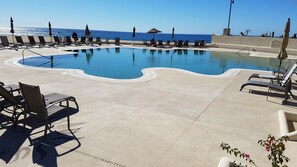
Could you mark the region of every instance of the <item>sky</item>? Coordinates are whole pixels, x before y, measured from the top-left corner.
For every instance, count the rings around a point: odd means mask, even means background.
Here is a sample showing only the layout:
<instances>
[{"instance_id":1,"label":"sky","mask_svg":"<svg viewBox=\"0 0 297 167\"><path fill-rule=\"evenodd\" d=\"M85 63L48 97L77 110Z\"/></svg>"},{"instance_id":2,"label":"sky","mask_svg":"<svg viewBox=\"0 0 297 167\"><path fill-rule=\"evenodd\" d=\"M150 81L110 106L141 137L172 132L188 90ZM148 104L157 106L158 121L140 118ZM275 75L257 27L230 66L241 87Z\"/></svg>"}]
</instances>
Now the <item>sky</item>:
<instances>
[{"instance_id":1,"label":"sky","mask_svg":"<svg viewBox=\"0 0 297 167\"><path fill-rule=\"evenodd\" d=\"M49 20L53 28L60 28L83 29L87 23L91 30L126 31L130 32L135 25L137 32L145 32L154 27L160 30L164 33L171 33L172 28L175 27L175 33L184 34L223 34L223 29L227 27L230 4L230 0L0 0L0 9L1 13L0 22L0 27L10 27L10 17L13 17L15 27L47 27ZM268 34L274 31L276 35L282 35L287 19L291 17L291 29L290 36L297 32L297 0L234 0L232 7L231 18L230 22L231 34L237 35L249 29L251 30L250 35L255 35Z\"/></svg>"}]
</instances>

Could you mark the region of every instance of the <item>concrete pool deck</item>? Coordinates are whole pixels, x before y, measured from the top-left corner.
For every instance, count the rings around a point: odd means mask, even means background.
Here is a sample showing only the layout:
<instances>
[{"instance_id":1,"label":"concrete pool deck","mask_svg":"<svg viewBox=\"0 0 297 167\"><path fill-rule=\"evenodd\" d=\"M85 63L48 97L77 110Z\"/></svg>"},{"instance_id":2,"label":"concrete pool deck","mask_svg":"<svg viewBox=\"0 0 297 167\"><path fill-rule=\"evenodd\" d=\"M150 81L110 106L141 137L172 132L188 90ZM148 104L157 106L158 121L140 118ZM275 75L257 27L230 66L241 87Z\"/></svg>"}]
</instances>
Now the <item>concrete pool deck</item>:
<instances>
[{"instance_id":1,"label":"concrete pool deck","mask_svg":"<svg viewBox=\"0 0 297 167\"><path fill-rule=\"evenodd\" d=\"M8 84L21 82L40 86L42 93L57 92L76 96L80 108L79 112L71 117L71 128L81 144L78 148L71 150L80 144L75 140L66 140L60 143L55 140L66 136L60 135L49 136L46 143L39 143L31 145L24 132L13 128L1 129L0 166L55 166L92 166L161 167L167 166L186 167L210 167L217 166L221 157L231 157L219 147L222 142L226 142L242 151L250 154L258 166L270 166L265 149L257 143L259 139L266 139L268 133L280 138L278 115L278 110L297 112L297 101L290 99L289 105L281 105L282 98L271 97L266 101L267 88L247 87L242 91L238 91L241 85L247 79L250 74L256 72L251 70L234 70L227 72L231 75L211 76L201 75L177 70L163 69L154 69L155 77L139 82L120 82L94 78L86 76L75 76L68 70L55 70L35 69L12 65L10 60L22 57L22 50L0 50L1 81ZM297 162L297 142L288 141L285 153L291 160L287 166L294 166ZM31 49L43 54L64 54L63 47L57 49L51 48L41 48ZM67 131L65 119L60 122L54 123L53 129L71 136ZM251 52L252 56L276 57L276 54L269 53ZM226 49L212 48L211 50L235 51ZM34 139L40 135L30 135ZM249 93L250 88L257 91ZM24 53L28 55L33 55L29 52Z\"/></svg>"}]
</instances>

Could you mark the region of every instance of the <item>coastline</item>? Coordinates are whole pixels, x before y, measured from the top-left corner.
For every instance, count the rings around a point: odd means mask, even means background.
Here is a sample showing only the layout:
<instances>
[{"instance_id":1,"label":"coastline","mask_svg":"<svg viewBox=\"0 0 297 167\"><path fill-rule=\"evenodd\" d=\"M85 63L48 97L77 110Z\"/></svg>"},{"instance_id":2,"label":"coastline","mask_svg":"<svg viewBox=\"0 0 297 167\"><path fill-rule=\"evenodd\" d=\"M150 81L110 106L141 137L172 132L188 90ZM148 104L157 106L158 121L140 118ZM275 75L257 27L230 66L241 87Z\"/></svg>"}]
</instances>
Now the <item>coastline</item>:
<instances>
[{"instance_id":1,"label":"coastline","mask_svg":"<svg viewBox=\"0 0 297 167\"><path fill-rule=\"evenodd\" d=\"M209 44L211 41L211 34L180 34L176 31L174 39L172 39L172 34L170 33L160 33L154 34L154 36L157 40L159 39L164 41L169 40L173 41L174 40L190 40L188 41L193 42L196 40L206 40ZM113 40L118 37L122 40L126 40L131 41L133 40L132 34L132 30L131 28L131 32L119 31L96 30L90 30L92 34L93 37L99 37L103 39L108 39ZM30 35L36 36L40 35L43 36L48 37L48 28L28 27L16 27L15 30L15 35L27 36ZM56 28L52 28L52 32L53 36L65 37L66 36L71 36L72 32L75 31L78 35L78 37L85 36L85 30L83 29L74 29ZM153 35L145 32L136 32L136 35L134 39L136 41L141 41L145 40L149 41L153 36ZM0 30L0 35L11 36L11 33L9 33L9 28L5 26L5 29Z\"/></svg>"}]
</instances>

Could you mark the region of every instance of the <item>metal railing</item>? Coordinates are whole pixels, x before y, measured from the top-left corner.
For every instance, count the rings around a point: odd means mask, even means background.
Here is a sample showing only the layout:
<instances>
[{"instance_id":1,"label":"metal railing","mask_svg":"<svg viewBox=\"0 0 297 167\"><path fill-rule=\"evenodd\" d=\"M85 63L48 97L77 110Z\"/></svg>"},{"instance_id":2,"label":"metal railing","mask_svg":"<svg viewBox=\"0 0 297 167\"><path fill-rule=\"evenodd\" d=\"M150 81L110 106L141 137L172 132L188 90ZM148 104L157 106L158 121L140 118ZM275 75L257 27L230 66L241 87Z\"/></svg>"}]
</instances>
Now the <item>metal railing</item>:
<instances>
[{"instance_id":1,"label":"metal railing","mask_svg":"<svg viewBox=\"0 0 297 167\"><path fill-rule=\"evenodd\" d=\"M41 54L31 50L27 48L25 48L22 52L22 56L24 60L24 53L26 50L39 56L43 57L47 59L52 60L52 55L50 58L45 56Z\"/></svg>"},{"instance_id":2,"label":"metal railing","mask_svg":"<svg viewBox=\"0 0 297 167\"><path fill-rule=\"evenodd\" d=\"M238 54L243 51L248 51L248 55L249 53L251 48L250 47L246 47L242 49L241 49L235 53Z\"/></svg>"},{"instance_id":3,"label":"metal railing","mask_svg":"<svg viewBox=\"0 0 297 167\"><path fill-rule=\"evenodd\" d=\"M31 50L27 48L25 48L22 52L23 63L24 65L25 56L24 52L27 51L28 51L39 56L49 60L47 63L43 63L46 64L50 62L52 67L53 65L53 56L48 57L46 56Z\"/></svg>"}]
</instances>

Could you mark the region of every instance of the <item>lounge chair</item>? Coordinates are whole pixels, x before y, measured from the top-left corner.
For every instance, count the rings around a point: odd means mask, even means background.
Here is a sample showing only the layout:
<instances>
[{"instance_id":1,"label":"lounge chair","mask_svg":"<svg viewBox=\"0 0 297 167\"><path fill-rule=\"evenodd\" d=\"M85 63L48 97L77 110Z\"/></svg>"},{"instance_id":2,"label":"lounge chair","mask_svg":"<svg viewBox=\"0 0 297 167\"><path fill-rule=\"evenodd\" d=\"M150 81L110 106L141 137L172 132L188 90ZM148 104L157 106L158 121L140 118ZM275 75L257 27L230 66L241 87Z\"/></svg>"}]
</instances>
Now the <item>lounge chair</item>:
<instances>
[{"instance_id":1,"label":"lounge chair","mask_svg":"<svg viewBox=\"0 0 297 167\"><path fill-rule=\"evenodd\" d=\"M189 40L185 40L184 44L183 42L183 47L189 47Z\"/></svg>"},{"instance_id":2,"label":"lounge chair","mask_svg":"<svg viewBox=\"0 0 297 167\"><path fill-rule=\"evenodd\" d=\"M149 45L147 41L145 40L143 40L143 44L144 46L148 46Z\"/></svg>"},{"instance_id":3,"label":"lounge chair","mask_svg":"<svg viewBox=\"0 0 297 167\"><path fill-rule=\"evenodd\" d=\"M6 85L2 82L0 82L0 86L4 87L5 89L11 93L17 92L20 93L20 90L19 85L13 84Z\"/></svg>"},{"instance_id":4,"label":"lounge chair","mask_svg":"<svg viewBox=\"0 0 297 167\"><path fill-rule=\"evenodd\" d=\"M153 39L151 39L149 45L150 46L156 47L157 45L156 46L156 41Z\"/></svg>"},{"instance_id":5,"label":"lounge chair","mask_svg":"<svg viewBox=\"0 0 297 167\"><path fill-rule=\"evenodd\" d=\"M157 45L157 46L161 47L160 46L162 47L164 44L163 45L163 40L158 40Z\"/></svg>"},{"instance_id":6,"label":"lounge chair","mask_svg":"<svg viewBox=\"0 0 297 167\"><path fill-rule=\"evenodd\" d=\"M10 44L9 43L7 36L0 36L0 38L2 46L5 46L3 47L7 49L11 49L15 46Z\"/></svg>"},{"instance_id":7,"label":"lounge chair","mask_svg":"<svg viewBox=\"0 0 297 167\"><path fill-rule=\"evenodd\" d=\"M177 45L177 47L182 47L183 45L183 40L178 40Z\"/></svg>"},{"instance_id":8,"label":"lounge chair","mask_svg":"<svg viewBox=\"0 0 297 167\"><path fill-rule=\"evenodd\" d=\"M45 128L44 132L44 136L45 138L47 134L47 130L51 130L49 124L56 120L49 120L55 115L61 112L66 112L64 111L66 108L67 116L67 120L68 130L70 130L71 132L70 126L69 101L73 101L76 105L76 106L78 110L78 105L75 98L72 96L65 95L56 93L49 94L44 96L41 94L39 86L35 86L21 83L19 83L20 88L26 104L25 110L28 115L38 117L44 119L44 124ZM66 102L66 106L62 105L62 102Z\"/></svg>"},{"instance_id":9,"label":"lounge chair","mask_svg":"<svg viewBox=\"0 0 297 167\"><path fill-rule=\"evenodd\" d=\"M46 43L44 36L38 36L38 38L40 42L40 44L46 47L53 46L55 45L52 43Z\"/></svg>"},{"instance_id":10,"label":"lounge chair","mask_svg":"<svg viewBox=\"0 0 297 167\"><path fill-rule=\"evenodd\" d=\"M15 36L16 40L16 45L20 48L25 48L28 46L25 45L21 36Z\"/></svg>"},{"instance_id":11,"label":"lounge chair","mask_svg":"<svg viewBox=\"0 0 297 167\"><path fill-rule=\"evenodd\" d=\"M252 80L248 80L241 86L240 91L246 86L250 85L253 86L268 87L271 82L265 82ZM295 70L297 67L297 63L295 63L285 76L279 81L276 82L280 83L282 86L285 85L290 78L293 74Z\"/></svg>"},{"instance_id":12,"label":"lounge chair","mask_svg":"<svg viewBox=\"0 0 297 167\"><path fill-rule=\"evenodd\" d=\"M88 46L89 45L93 45L94 41L93 43L93 37L89 37L87 41Z\"/></svg>"},{"instance_id":13,"label":"lounge chair","mask_svg":"<svg viewBox=\"0 0 297 167\"><path fill-rule=\"evenodd\" d=\"M164 45L161 47L168 48L172 48L172 46L170 44L170 40L167 40L165 44L166 45Z\"/></svg>"},{"instance_id":14,"label":"lounge chair","mask_svg":"<svg viewBox=\"0 0 297 167\"><path fill-rule=\"evenodd\" d=\"M165 46L170 46L170 40L166 40Z\"/></svg>"},{"instance_id":15,"label":"lounge chair","mask_svg":"<svg viewBox=\"0 0 297 167\"><path fill-rule=\"evenodd\" d=\"M28 36L29 42L32 47L40 47L40 45L37 45L37 44L33 36Z\"/></svg>"},{"instance_id":16,"label":"lounge chair","mask_svg":"<svg viewBox=\"0 0 297 167\"><path fill-rule=\"evenodd\" d=\"M120 44L120 38L115 38L115 45L119 46Z\"/></svg>"},{"instance_id":17,"label":"lounge chair","mask_svg":"<svg viewBox=\"0 0 297 167\"><path fill-rule=\"evenodd\" d=\"M100 46L102 43L101 38L100 37L96 37L96 42L94 42Z\"/></svg>"},{"instance_id":18,"label":"lounge chair","mask_svg":"<svg viewBox=\"0 0 297 167\"><path fill-rule=\"evenodd\" d=\"M24 111L24 106L22 101L23 99L21 95L17 95L15 96L5 88L2 86L0 86L0 97L1 95L0 102L0 112L4 111L7 113L11 114L11 117L10 117L14 124L16 125L19 117L20 115L25 114Z\"/></svg>"},{"instance_id":19,"label":"lounge chair","mask_svg":"<svg viewBox=\"0 0 297 167\"><path fill-rule=\"evenodd\" d=\"M44 37L45 36L38 36L38 38L40 42L41 45L45 46L46 44Z\"/></svg>"},{"instance_id":20,"label":"lounge chair","mask_svg":"<svg viewBox=\"0 0 297 167\"><path fill-rule=\"evenodd\" d=\"M78 45L86 44L86 38L87 37L83 36L80 38L80 42L79 40Z\"/></svg>"},{"instance_id":21,"label":"lounge chair","mask_svg":"<svg viewBox=\"0 0 297 167\"><path fill-rule=\"evenodd\" d=\"M281 75L283 76L279 76L279 78L278 77L277 75L271 75L255 74L251 74L249 78L247 79L249 80L253 78L269 79L271 80L278 79L282 79L283 78L287 75L288 75L289 71L293 68L294 68L293 71L297 68L297 66L295 62L292 66L290 66L284 74Z\"/></svg>"},{"instance_id":22,"label":"lounge chair","mask_svg":"<svg viewBox=\"0 0 297 167\"><path fill-rule=\"evenodd\" d=\"M61 42L58 36L53 36L54 40L54 45L58 45L62 46L61 43Z\"/></svg>"},{"instance_id":23,"label":"lounge chair","mask_svg":"<svg viewBox=\"0 0 297 167\"><path fill-rule=\"evenodd\" d=\"M246 86L255 86L264 87L268 87L267 100L268 98L268 93L272 90L276 90L285 92L285 99L283 102L283 104L287 103L287 99L289 98L288 94L290 93L291 97L295 99L295 98L291 91L291 78L293 74L296 67L292 68L291 68L288 73L282 80L277 80L275 83L272 79L271 82L265 82L252 80L248 80L241 86L240 91ZM297 66L296 62L293 66Z\"/></svg>"},{"instance_id":24,"label":"lounge chair","mask_svg":"<svg viewBox=\"0 0 297 167\"><path fill-rule=\"evenodd\" d=\"M201 40L199 44L199 47L205 47L206 45L206 41L205 40Z\"/></svg>"},{"instance_id":25,"label":"lounge chair","mask_svg":"<svg viewBox=\"0 0 297 167\"><path fill-rule=\"evenodd\" d=\"M294 99L296 99L294 95L293 95L291 91L292 87L291 79L289 79L286 84L278 83L270 83L268 86L268 91L267 95L266 100L268 100L268 96L271 91L274 90L281 91L285 93L285 100L282 101L282 104L286 104L288 99L289 99L289 92L291 96Z\"/></svg>"},{"instance_id":26,"label":"lounge chair","mask_svg":"<svg viewBox=\"0 0 297 167\"><path fill-rule=\"evenodd\" d=\"M200 42L202 41L198 40L195 40L194 45L194 47L200 47Z\"/></svg>"},{"instance_id":27,"label":"lounge chair","mask_svg":"<svg viewBox=\"0 0 297 167\"><path fill-rule=\"evenodd\" d=\"M66 41L66 45L71 45L72 44L72 40L71 40L70 36L65 36L65 41L66 39L65 43Z\"/></svg>"},{"instance_id":28,"label":"lounge chair","mask_svg":"<svg viewBox=\"0 0 297 167\"><path fill-rule=\"evenodd\" d=\"M109 40L109 39L108 37L105 41L105 44L110 45Z\"/></svg>"}]
</instances>

